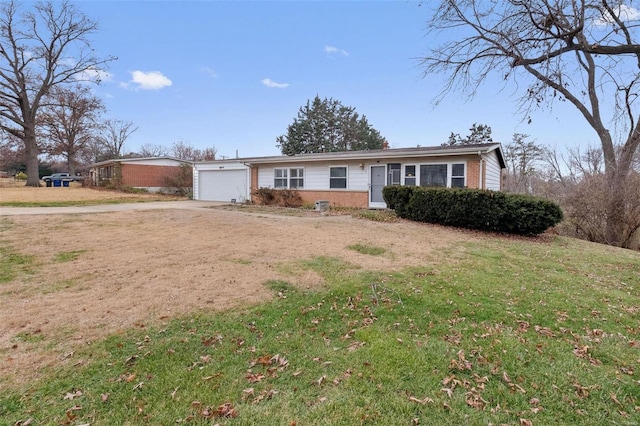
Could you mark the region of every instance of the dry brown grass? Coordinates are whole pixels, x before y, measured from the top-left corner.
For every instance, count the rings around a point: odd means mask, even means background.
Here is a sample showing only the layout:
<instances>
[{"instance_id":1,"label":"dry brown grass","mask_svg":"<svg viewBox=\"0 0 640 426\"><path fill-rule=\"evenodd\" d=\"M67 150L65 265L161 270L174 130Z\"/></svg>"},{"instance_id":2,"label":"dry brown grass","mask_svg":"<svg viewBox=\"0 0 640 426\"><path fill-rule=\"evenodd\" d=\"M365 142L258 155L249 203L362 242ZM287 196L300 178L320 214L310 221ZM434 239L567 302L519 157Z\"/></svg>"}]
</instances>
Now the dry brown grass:
<instances>
[{"instance_id":1,"label":"dry brown grass","mask_svg":"<svg viewBox=\"0 0 640 426\"><path fill-rule=\"evenodd\" d=\"M198 310L216 311L235 306L267 300L271 293L263 286L266 280L284 280L303 287L322 285L321 275L301 266L299 262L320 256L335 257L364 270L386 270L433 263L432 253L457 242L477 238L465 232L411 222L378 223L346 216L284 216L209 208L197 208L186 210L128 211L96 214L39 216L25 215L2 218L0 236L3 246L15 253L36 259L30 270L1 285L0 310L0 382L24 381L37 376L40 368L67 362L64 355L74 351L78 346L137 324L151 324ZM348 248L357 244L386 248L384 255L373 257ZM70 254L70 260L59 259L61 252Z\"/></svg>"},{"instance_id":2,"label":"dry brown grass","mask_svg":"<svg viewBox=\"0 0 640 426\"><path fill-rule=\"evenodd\" d=\"M156 194L148 194L128 193L91 187L83 187L81 183L77 182L71 182L69 187L29 187L25 187L25 181L16 181L12 178L0 178L0 203L51 203L58 202L62 203L77 202L81 203L94 202L134 201L178 199Z\"/></svg>"}]
</instances>

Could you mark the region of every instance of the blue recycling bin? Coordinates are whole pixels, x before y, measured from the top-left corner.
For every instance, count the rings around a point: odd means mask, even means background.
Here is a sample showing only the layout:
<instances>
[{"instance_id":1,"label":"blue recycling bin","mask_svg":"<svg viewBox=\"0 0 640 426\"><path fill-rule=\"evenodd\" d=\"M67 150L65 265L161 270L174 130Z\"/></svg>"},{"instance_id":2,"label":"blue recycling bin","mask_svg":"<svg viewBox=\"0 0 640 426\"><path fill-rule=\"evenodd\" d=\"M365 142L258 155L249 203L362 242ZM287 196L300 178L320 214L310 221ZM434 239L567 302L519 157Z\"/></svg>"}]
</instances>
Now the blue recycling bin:
<instances>
[{"instance_id":1,"label":"blue recycling bin","mask_svg":"<svg viewBox=\"0 0 640 426\"><path fill-rule=\"evenodd\" d=\"M60 180L53 180L53 186L56 187L61 187L62 185L62 181Z\"/></svg>"},{"instance_id":2,"label":"blue recycling bin","mask_svg":"<svg viewBox=\"0 0 640 426\"><path fill-rule=\"evenodd\" d=\"M62 186L65 187L69 187L70 181L68 180L63 180L62 182Z\"/></svg>"}]
</instances>

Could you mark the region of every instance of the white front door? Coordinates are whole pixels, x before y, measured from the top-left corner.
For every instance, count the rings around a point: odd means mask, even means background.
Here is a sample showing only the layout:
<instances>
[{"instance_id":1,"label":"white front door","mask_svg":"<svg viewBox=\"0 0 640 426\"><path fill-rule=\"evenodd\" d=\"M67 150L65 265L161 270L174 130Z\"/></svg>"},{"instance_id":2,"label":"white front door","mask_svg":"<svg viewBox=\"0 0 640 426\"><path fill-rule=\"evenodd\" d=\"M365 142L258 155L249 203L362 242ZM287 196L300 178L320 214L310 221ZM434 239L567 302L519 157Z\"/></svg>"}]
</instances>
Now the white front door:
<instances>
[{"instance_id":1,"label":"white front door","mask_svg":"<svg viewBox=\"0 0 640 426\"><path fill-rule=\"evenodd\" d=\"M385 208L387 207L382 194L382 190L386 183L386 165L375 165L370 167L369 203L369 208Z\"/></svg>"}]
</instances>

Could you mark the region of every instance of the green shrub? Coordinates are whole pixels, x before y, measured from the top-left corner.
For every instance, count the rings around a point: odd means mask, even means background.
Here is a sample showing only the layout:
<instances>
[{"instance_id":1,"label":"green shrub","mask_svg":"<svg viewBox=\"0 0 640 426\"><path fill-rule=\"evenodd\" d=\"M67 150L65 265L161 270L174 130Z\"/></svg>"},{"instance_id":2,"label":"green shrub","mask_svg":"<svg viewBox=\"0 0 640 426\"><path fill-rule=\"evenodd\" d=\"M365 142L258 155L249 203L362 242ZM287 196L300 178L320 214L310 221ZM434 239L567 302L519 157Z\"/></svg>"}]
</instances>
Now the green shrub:
<instances>
[{"instance_id":1,"label":"green shrub","mask_svg":"<svg viewBox=\"0 0 640 426\"><path fill-rule=\"evenodd\" d=\"M18 180L27 180L27 174L21 171L15 174L15 179Z\"/></svg>"},{"instance_id":2,"label":"green shrub","mask_svg":"<svg viewBox=\"0 0 640 426\"><path fill-rule=\"evenodd\" d=\"M395 210L396 214L401 217L404 217L405 211L404 211L414 191L418 187L412 186L399 186L396 185L383 188L383 196L387 204L388 208Z\"/></svg>"},{"instance_id":3,"label":"green shrub","mask_svg":"<svg viewBox=\"0 0 640 426\"><path fill-rule=\"evenodd\" d=\"M501 192L472 189L431 188L389 186L384 188L383 195L388 206L394 209L398 216L412 220L458 227L523 235L536 235L561 222L563 217L560 207L551 201L530 196L506 194ZM411 188L408 192L405 188Z\"/></svg>"}]
</instances>

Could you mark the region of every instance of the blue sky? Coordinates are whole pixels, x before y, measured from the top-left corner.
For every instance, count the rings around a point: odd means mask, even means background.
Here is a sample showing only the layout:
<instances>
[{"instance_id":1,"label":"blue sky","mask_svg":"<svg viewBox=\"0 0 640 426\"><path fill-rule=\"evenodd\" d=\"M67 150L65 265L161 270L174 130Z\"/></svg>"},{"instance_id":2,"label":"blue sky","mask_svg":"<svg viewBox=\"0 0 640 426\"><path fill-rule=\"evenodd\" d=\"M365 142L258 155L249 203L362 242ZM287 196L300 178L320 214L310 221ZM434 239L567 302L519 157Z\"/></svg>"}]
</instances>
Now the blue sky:
<instances>
[{"instance_id":1,"label":"blue sky","mask_svg":"<svg viewBox=\"0 0 640 426\"><path fill-rule=\"evenodd\" d=\"M76 1L77 6L100 26L100 31L92 36L92 45L100 56L115 55L119 60L110 63L107 77L95 90L108 109L107 117L132 122L139 128L125 143L125 152L136 151L144 144L171 146L175 141L184 141L198 148L215 146L219 157L248 156L278 155L275 138L284 133L302 105L317 95L333 98L367 116L370 124L381 132L393 148L437 145L446 141L451 131L465 135L474 122L491 125L495 141L509 142L514 132L526 133L539 143L564 147L599 143L596 137L573 107L563 105L534 114L532 124L527 124L517 112L512 87L484 86L472 101L454 93L436 107L432 101L442 87L444 77L432 76L423 79L418 60L435 41L426 36L426 24L429 18L429 9L412 1L280 1L276 2L160 1Z\"/></svg>"}]
</instances>

